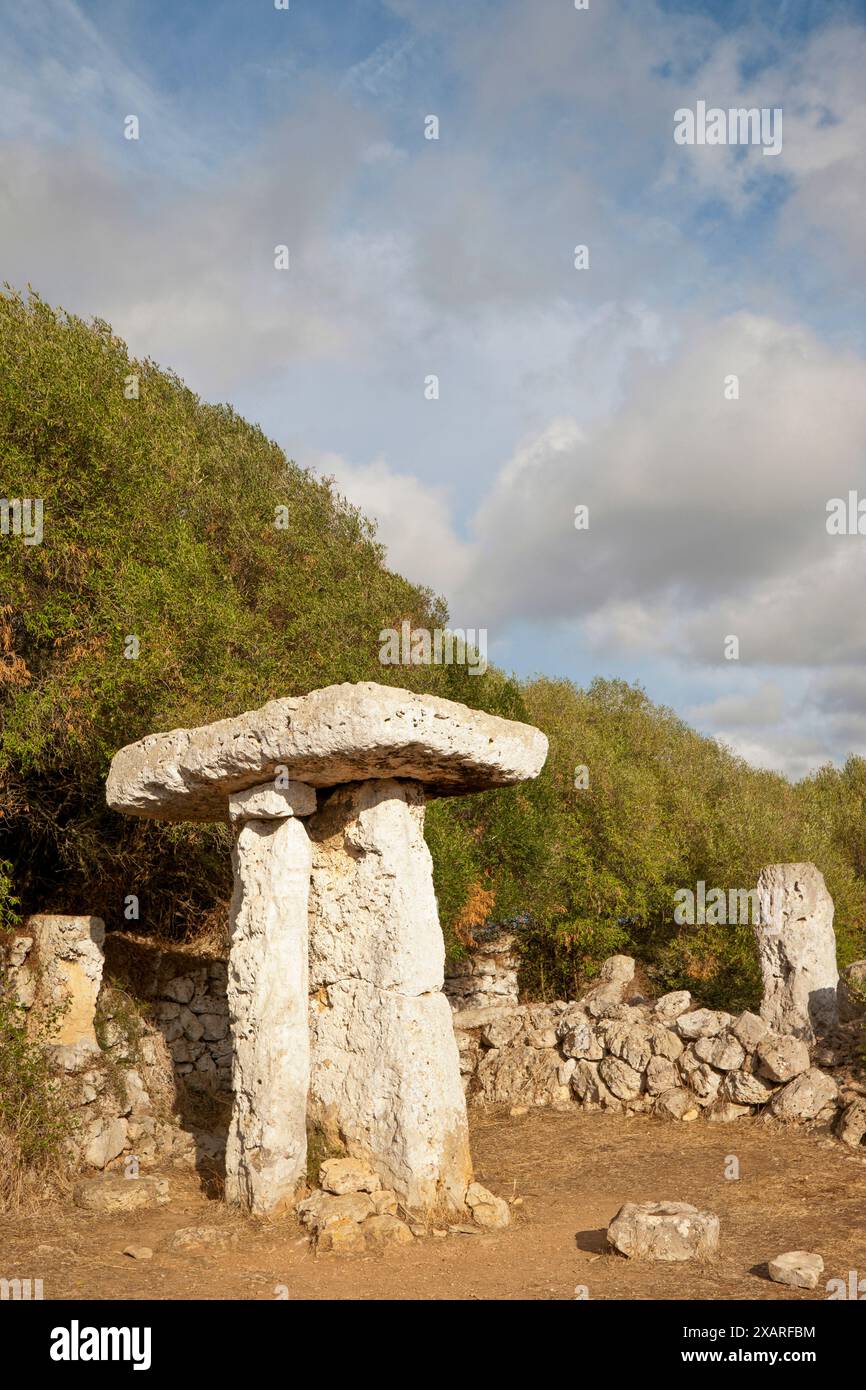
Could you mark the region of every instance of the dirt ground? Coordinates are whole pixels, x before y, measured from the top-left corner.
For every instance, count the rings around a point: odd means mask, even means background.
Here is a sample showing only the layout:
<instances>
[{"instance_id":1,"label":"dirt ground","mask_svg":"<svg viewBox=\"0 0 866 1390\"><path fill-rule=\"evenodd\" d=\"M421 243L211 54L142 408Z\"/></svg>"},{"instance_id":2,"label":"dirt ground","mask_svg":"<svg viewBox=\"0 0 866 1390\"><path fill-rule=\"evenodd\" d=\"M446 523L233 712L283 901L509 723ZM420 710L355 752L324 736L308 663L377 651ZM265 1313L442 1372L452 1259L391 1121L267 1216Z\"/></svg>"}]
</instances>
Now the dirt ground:
<instances>
[{"instance_id":1,"label":"dirt ground","mask_svg":"<svg viewBox=\"0 0 866 1390\"><path fill-rule=\"evenodd\" d=\"M533 1111L522 1117L476 1113L471 1121L477 1178L502 1196L518 1198L511 1228L503 1233L419 1238L410 1246L362 1256L314 1255L293 1219L271 1224L249 1222L206 1195L193 1171L170 1169L171 1204L138 1213L93 1216L70 1207L3 1221L0 1231L0 1277L43 1278L45 1299L349 1299L572 1300L583 1285L591 1299L826 1299L823 1281L813 1293L787 1289L768 1281L767 1259L792 1248L816 1251L825 1259L825 1279L866 1273L866 1169L863 1158L801 1132L783 1131L749 1119L731 1125L671 1124L640 1117ZM627 1260L605 1249L605 1227L624 1201L679 1199L716 1212L721 1220L721 1250L713 1262L660 1265ZM171 1251L165 1245L176 1229L193 1225L220 1225L237 1233L236 1244L201 1255ZM151 1246L154 1259L139 1262L121 1253L130 1244ZM739 1159L739 1179L723 1175L730 1155Z\"/></svg>"}]
</instances>

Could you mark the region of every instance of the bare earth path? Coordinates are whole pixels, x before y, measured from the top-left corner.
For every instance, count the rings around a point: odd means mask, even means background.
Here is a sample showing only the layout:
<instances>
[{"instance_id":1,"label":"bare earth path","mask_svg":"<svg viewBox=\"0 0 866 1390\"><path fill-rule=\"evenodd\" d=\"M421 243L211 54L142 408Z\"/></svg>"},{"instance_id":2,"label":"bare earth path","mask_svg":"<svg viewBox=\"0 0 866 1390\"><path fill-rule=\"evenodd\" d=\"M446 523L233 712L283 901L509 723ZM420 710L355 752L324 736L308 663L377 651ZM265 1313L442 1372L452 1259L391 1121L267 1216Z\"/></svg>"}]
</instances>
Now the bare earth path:
<instances>
[{"instance_id":1,"label":"bare earth path","mask_svg":"<svg viewBox=\"0 0 866 1390\"><path fill-rule=\"evenodd\" d=\"M171 1170L172 1201L169 1206L136 1213L97 1217L69 1208L26 1218L5 1218L0 1229L0 1277L43 1278L45 1299L345 1299L574 1299L576 1286L586 1285L591 1299L826 1299L823 1283L812 1293L785 1289L767 1280L766 1261L792 1247L819 1252L825 1260L825 1278L848 1278L849 1269L866 1276L866 1160L804 1134L746 1120L730 1125L675 1125L639 1118L534 1111L522 1117L475 1113L471 1126L478 1179L503 1196L523 1198L507 1233L420 1238L410 1247L357 1257L314 1256L293 1220L273 1225L247 1222L203 1194L198 1176L186 1170ZM686 1200L721 1216L721 1256L711 1264L658 1265L630 1262L605 1250L604 1229L624 1200ZM220 1226L238 1234L235 1244L197 1256L165 1248L175 1230L192 1225ZM154 1259L137 1262L121 1253L128 1244L151 1246ZM739 1180L725 1179L726 1162L732 1154L740 1161Z\"/></svg>"}]
</instances>

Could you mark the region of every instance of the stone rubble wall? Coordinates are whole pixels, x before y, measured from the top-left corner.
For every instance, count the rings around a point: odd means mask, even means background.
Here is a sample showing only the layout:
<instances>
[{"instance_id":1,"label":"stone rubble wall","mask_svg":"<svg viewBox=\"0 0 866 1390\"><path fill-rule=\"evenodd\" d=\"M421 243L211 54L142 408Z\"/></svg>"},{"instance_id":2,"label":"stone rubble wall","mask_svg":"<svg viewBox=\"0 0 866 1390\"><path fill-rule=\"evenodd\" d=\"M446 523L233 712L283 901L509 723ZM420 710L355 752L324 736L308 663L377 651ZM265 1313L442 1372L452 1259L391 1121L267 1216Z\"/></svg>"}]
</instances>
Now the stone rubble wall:
<instances>
[{"instance_id":1,"label":"stone rubble wall","mask_svg":"<svg viewBox=\"0 0 866 1390\"><path fill-rule=\"evenodd\" d=\"M651 1001L636 995L633 960L616 956L605 962L597 985L579 1001L517 1004L513 941L505 936L480 948L446 979L464 1089L470 1105L578 1107L688 1121L702 1116L714 1123L762 1113L776 1120L822 1124L854 1148L866 1137L866 1081L848 1063L862 1040L866 962L856 962L843 971L839 984L840 1024L815 1043L773 1031L756 1013L732 1014L698 1007L686 991ZM158 1162L216 1160L224 1150L232 1086L226 961L181 950L159 950L144 939L113 933L105 941L112 978L147 1007L132 1040L123 996L102 981L102 924L97 918L41 916L29 918L22 929L0 942L0 987L27 1009L60 1003L68 991L72 1002L61 1018L52 1052L76 1118L75 1155L84 1169L118 1168L132 1155L145 1167ZM199 1113L209 1102L214 1108L210 1118Z\"/></svg>"},{"instance_id":2,"label":"stone rubble wall","mask_svg":"<svg viewBox=\"0 0 866 1390\"><path fill-rule=\"evenodd\" d=\"M176 1097L171 1055L158 1029L131 1015L121 994L103 984L105 928L97 917L44 914L28 918L22 929L0 940L0 993L23 1008L31 1028L37 1019L50 1023L48 1053L72 1116L71 1157L78 1167L102 1170L134 1159L142 1166L168 1161L194 1162L195 1139L181 1128L173 1109Z\"/></svg>"},{"instance_id":3,"label":"stone rubble wall","mask_svg":"<svg viewBox=\"0 0 866 1390\"><path fill-rule=\"evenodd\" d=\"M518 1003L518 959L514 951L514 937L506 932L477 941L472 951L449 967L444 980L444 992L454 1012L490 1007L516 1007Z\"/></svg>"},{"instance_id":4,"label":"stone rubble wall","mask_svg":"<svg viewBox=\"0 0 866 1390\"><path fill-rule=\"evenodd\" d=\"M454 1018L464 1084L470 1103L482 1105L580 1107L626 1114L650 1114L682 1122L703 1117L712 1122L726 1122L763 1113L775 1120L825 1124L857 1148L866 1134L866 1081L861 1070L849 1066L862 1036L860 1020L839 1025L811 1047L800 1037L776 1034L761 1017L748 1011L737 1015L696 1007L689 992L680 990L651 1002L633 992L634 960L620 956L605 961L598 984L582 1000L460 1011Z\"/></svg>"}]
</instances>

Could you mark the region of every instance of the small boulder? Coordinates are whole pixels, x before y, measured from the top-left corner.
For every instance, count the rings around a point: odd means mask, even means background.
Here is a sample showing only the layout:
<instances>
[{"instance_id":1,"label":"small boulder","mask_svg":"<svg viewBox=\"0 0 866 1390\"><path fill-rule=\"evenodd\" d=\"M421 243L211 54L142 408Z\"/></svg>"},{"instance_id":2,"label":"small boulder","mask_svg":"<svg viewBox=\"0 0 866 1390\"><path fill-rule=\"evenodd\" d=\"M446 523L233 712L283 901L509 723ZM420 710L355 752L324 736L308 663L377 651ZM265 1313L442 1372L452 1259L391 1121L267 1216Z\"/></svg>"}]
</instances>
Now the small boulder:
<instances>
[{"instance_id":1,"label":"small boulder","mask_svg":"<svg viewBox=\"0 0 866 1390\"><path fill-rule=\"evenodd\" d=\"M393 1244L411 1244L414 1239L411 1229L394 1215L388 1213L370 1216L360 1228L367 1247L377 1247Z\"/></svg>"},{"instance_id":2,"label":"small boulder","mask_svg":"<svg viewBox=\"0 0 866 1390\"><path fill-rule=\"evenodd\" d=\"M342 1220L334 1223L318 1232L315 1245L316 1253L325 1253L356 1254L363 1253L367 1248L367 1238L362 1226L353 1220Z\"/></svg>"},{"instance_id":3,"label":"small boulder","mask_svg":"<svg viewBox=\"0 0 866 1390\"><path fill-rule=\"evenodd\" d=\"M625 1203L608 1227L607 1236L609 1242L616 1250L630 1258L644 1258L665 1261L680 1261L712 1255L717 1249L719 1241L719 1218L714 1214L701 1211L690 1204L679 1202Z\"/></svg>"},{"instance_id":4,"label":"small boulder","mask_svg":"<svg viewBox=\"0 0 866 1390\"><path fill-rule=\"evenodd\" d=\"M662 996L656 1001L653 1012L664 1024L672 1024L683 1014L691 1008L692 997L689 991L683 990L670 992Z\"/></svg>"},{"instance_id":5,"label":"small boulder","mask_svg":"<svg viewBox=\"0 0 866 1390\"><path fill-rule=\"evenodd\" d=\"M328 1159L321 1164L319 1175L319 1184L324 1191L336 1195L362 1192L371 1193L381 1189L381 1179L364 1162L350 1157L338 1157Z\"/></svg>"},{"instance_id":6,"label":"small boulder","mask_svg":"<svg viewBox=\"0 0 866 1390\"><path fill-rule=\"evenodd\" d=\"M692 1094L687 1090L681 1087L675 1087L664 1092L657 1097L654 1108L656 1114L662 1117L680 1121L691 1121L698 1117L699 1109Z\"/></svg>"},{"instance_id":7,"label":"small boulder","mask_svg":"<svg viewBox=\"0 0 866 1390\"><path fill-rule=\"evenodd\" d=\"M598 1065L599 1076L611 1093L620 1100L633 1100L640 1094L642 1087L642 1077L640 1073L620 1058L610 1055L603 1058Z\"/></svg>"},{"instance_id":8,"label":"small boulder","mask_svg":"<svg viewBox=\"0 0 866 1390\"><path fill-rule=\"evenodd\" d=\"M777 1088L771 1083L756 1075L746 1071L733 1071L728 1073L723 1083L723 1093L728 1100L739 1105L764 1105L770 1101Z\"/></svg>"},{"instance_id":9,"label":"small boulder","mask_svg":"<svg viewBox=\"0 0 866 1390\"><path fill-rule=\"evenodd\" d=\"M866 1100L854 1100L847 1105L840 1115L837 1125L836 1133L841 1142L852 1148L859 1148L866 1137Z\"/></svg>"},{"instance_id":10,"label":"small boulder","mask_svg":"<svg viewBox=\"0 0 866 1390\"><path fill-rule=\"evenodd\" d=\"M709 1010L704 1008L680 1015L676 1021L676 1030L681 1037L690 1041L702 1037L712 1037L721 1032L731 1022L731 1016L725 1012Z\"/></svg>"},{"instance_id":11,"label":"small boulder","mask_svg":"<svg viewBox=\"0 0 866 1390\"><path fill-rule=\"evenodd\" d=\"M840 1022L844 1023L858 1021L866 1016L866 959L850 963L841 973L837 989L838 1012Z\"/></svg>"},{"instance_id":12,"label":"small boulder","mask_svg":"<svg viewBox=\"0 0 866 1390\"><path fill-rule=\"evenodd\" d=\"M810 1068L785 1086L775 1095L769 1106L770 1111L777 1119L789 1121L806 1121L816 1118L824 1108L838 1099L838 1088L836 1082L826 1074L815 1068Z\"/></svg>"},{"instance_id":13,"label":"small boulder","mask_svg":"<svg viewBox=\"0 0 866 1390\"><path fill-rule=\"evenodd\" d=\"M297 1214L301 1224L317 1232L321 1232L331 1226L348 1221L359 1223L376 1212L371 1195L351 1192L337 1195L318 1190L297 1205Z\"/></svg>"},{"instance_id":14,"label":"small boulder","mask_svg":"<svg viewBox=\"0 0 866 1390\"><path fill-rule=\"evenodd\" d=\"M721 1034L714 1037L701 1037L696 1040L694 1050L699 1060L721 1071L738 1071L745 1061L745 1052L739 1041L729 1034Z\"/></svg>"},{"instance_id":15,"label":"small boulder","mask_svg":"<svg viewBox=\"0 0 866 1390\"><path fill-rule=\"evenodd\" d=\"M472 1213L473 1220L477 1225L489 1229L502 1229L509 1225L510 1213L508 1205L503 1199L496 1196L478 1183L471 1183L467 1190L465 1200Z\"/></svg>"},{"instance_id":16,"label":"small boulder","mask_svg":"<svg viewBox=\"0 0 866 1390\"><path fill-rule=\"evenodd\" d=\"M673 1062L664 1056L653 1056L649 1061L646 1071L646 1090L651 1095L660 1095L667 1091L677 1088L679 1083L679 1074Z\"/></svg>"},{"instance_id":17,"label":"small boulder","mask_svg":"<svg viewBox=\"0 0 866 1390\"><path fill-rule=\"evenodd\" d=\"M824 1262L821 1256L815 1253L802 1251L792 1251L781 1254L770 1261L768 1266L770 1278L775 1282L797 1288L814 1289L824 1269Z\"/></svg>"},{"instance_id":18,"label":"small boulder","mask_svg":"<svg viewBox=\"0 0 866 1390\"><path fill-rule=\"evenodd\" d=\"M152 1248L141 1245L129 1245L123 1250L123 1254L135 1260L147 1261L153 1258L153 1252Z\"/></svg>"},{"instance_id":19,"label":"small boulder","mask_svg":"<svg viewBox=\"0 0 866 1390\"><path fill-rule=\"evenodd\" d=\"M767 1024L760 1016L749 1011L743 1011L731 1026L731 1031L747 1052L753 1051L766 1036L769 1030Z\"/></svg>"},{"instance_id":20,"label":"small boulder","mask_svg":"<svg viewBox=\"0 0 866 1390\"><path fill-rule=\"evenodd\" d=\"M793 1036L781 1036L770 1035L759 1043L756 1049L759 1074L779 1083L787 1083L808 1069L810 1062L809 1048L805 1042Z\"/></svg>"},{"instance_id":21,"label":"small boulder","mask_svg":"<svg viewBox=\"0 0 866 1390\"><path fill-rule=\"evenodd\" d=\"M86 1210L97 1213L124 1212L167 1204L170 1200L169 1183L166 1178L154 1176L140 1176L136 1178L127 1178L120 1174L113 1173L108 1175L79 1180L73 1188L73 1200L76 1205Z\"/></svg>"}]
</instances>

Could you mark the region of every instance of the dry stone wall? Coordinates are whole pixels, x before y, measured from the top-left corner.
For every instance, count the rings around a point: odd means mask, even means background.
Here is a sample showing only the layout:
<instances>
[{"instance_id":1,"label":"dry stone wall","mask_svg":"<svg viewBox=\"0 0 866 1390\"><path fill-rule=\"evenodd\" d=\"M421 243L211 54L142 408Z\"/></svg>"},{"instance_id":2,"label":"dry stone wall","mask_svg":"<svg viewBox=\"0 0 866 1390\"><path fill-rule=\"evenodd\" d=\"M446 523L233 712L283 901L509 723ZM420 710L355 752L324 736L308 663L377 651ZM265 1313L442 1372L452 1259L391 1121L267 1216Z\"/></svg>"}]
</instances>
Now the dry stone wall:
<instances>
[{"instance_id":1,"label":"dry stone wall","mask_svg":"<svg viewBox=\"0 0 866 1390\"><path fill-rule=\"evenodd\" d=\"M461 1011L454 1018L464 1084L470 1103L519 1107L546 1106L653 1115L672 1120L726 1122L761 1113L777 1121L824 1124L854 1148L866 1137L866 1084L862 1070L852 1065L862 1036L860 1021L836 1025L812 1045L796 1035L775 1033L761 1015L747 1011L737 1015L697 1006L688 991L671 992L652 1002L633 991L634 960L619 955L604 963L599 983L580 1001Z\"/></svg>"}]
</instances>

